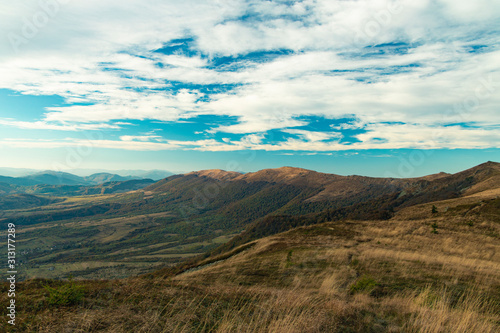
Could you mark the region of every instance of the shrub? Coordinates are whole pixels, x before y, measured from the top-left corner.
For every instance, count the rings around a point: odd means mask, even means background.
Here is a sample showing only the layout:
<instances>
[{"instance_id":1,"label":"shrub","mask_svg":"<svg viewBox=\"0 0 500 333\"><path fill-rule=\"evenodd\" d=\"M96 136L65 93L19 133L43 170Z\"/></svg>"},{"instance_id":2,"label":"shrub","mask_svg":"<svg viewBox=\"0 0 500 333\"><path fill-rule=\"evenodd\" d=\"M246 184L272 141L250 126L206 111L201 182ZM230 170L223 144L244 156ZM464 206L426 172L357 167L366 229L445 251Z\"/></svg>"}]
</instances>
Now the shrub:
<instances>
[{"instance_id":1,"label":"shrub","mask_svg":"<svg viewBox=\"0 0 500 333\"><path fill-rule=\"evenodd\" d=\"M83 300L85 293L85 286L75 284L72 280L70 282L54 288L47 286L43 286L49 293L47 300L49 305L60 306L64 306L73 305L79 303Z\"/></svg>"},{"instance_id":2,"label":"shrub","mask_svg":"<svg viewBox=\"0 0 500 333\"><path fill-rule=\"evenodd\" d=\"M368 276L362 276L362 277L358 279L355 283L351 285L350 289L350 293L352 294L359 293L370 293L374 290L377 285L377 282L372 278Z\"/></svg>"}]
</instances>

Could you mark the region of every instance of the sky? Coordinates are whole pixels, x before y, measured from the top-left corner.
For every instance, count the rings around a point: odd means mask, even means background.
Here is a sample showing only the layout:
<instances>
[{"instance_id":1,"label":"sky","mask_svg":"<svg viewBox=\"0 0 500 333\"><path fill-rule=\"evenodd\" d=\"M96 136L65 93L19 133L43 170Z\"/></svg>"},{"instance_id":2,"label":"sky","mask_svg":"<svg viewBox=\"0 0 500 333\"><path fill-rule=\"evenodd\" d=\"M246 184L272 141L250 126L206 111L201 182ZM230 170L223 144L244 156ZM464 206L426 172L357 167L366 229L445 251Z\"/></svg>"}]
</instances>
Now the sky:
<instances>
[{"instance_id":1,"label":"sky","mask_svg":"<svg viewBox=\"0 0 500 333\"><path fill-rule=\"evenodd\" d=\"M307 0L301 1L227 0L143 1L121 0L28 0L0 3L0 167L64 170L79 169L159 169L181 172L213 168L246 172L283 166L293 166L340 174L357 174L380 177L414 177L442 171L456 172L490 160L500 163L500 2L488 0L467 1L461 0Z\"/></svg>"}]
</instances>

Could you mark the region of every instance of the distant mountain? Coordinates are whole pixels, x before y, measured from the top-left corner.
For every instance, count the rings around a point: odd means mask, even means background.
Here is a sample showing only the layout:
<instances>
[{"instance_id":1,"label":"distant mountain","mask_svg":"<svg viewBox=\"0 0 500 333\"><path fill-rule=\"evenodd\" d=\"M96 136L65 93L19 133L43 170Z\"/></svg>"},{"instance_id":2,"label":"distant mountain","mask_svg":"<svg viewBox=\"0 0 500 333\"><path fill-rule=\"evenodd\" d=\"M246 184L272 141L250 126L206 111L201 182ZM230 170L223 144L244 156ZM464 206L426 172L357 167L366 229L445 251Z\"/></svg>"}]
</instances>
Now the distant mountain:
<instances>
[{"instance_id":1,"label":"distant mountain","mask_svg":"<svg viewBox=\"0 0 500 333\"><path fill-rule=\"evenodd\" d=\"M25 193L40 195L63 196L72 196L95 195L109 194L122 193L141 189L155 183L152 179L139 179L137 180L115 181L90 186L76 185L49 185L41 184L29 187L23 189Z\"/></svg>"},{"instance_id":2,"label":"distant mountain","mask_svg":"<svg viewBox=\"0 0 500 333\"><path fill-rule=\"evenodd\" d=\"M101 173L109 174L113 174L129 179L148 179L159 180L165 178L174 174L173 172L162 170L135 170L131 169L127 170L116 170L94 169L71 169L65 171L85 178L90 176L94 174L103 174ZM2 174L1 169L0 170L0 174Z\"/></svg>"},{"instance_id":3,"label":"distant mountain","mask_svg":"<svg viewBox=\"0 0 500 333\"><path fill-rule=\"evenodd\" d=\"M124 177L116 174L106 173L96 173L89 176L82 178L88 183L90 183L95 185L102 184L108 182L118 182L130 180L135 179L141 179L141 177L136 177L130 176Z\"/></svg>"},{"instance_id":4,"label":"distant mountain","mask_svg":"<svg viewBox=\"0 0 500 333\"><path fill-rule=\"evenodd\" d=\"M148 179L159 180L166 178L172 175L173 175L173 173L168 171L158 170L150 170L152 171L147 171L143 173L141 173L135 174L136 177L140 177Z\"/></svg>"},{"instance_id":5,"label":"distant mountain","mask_svg":"<svg viewBox=\"0 0 500 333\"><path fill-rule=\"evenodd\" d=\"M131 170L109 171L89 170L81 169L70 170L66 172L48 170L44 171L30 169L0 168L0 182L16 185L25 186L30 186L39 184L54 185L95 185L112 181L124 181L136 179L151 179L157 181L173 175L173 173L165 170ZM91 171L95 172L89 175Z\"/></svg>"},{"instance_id":6,"label":"distant mountain","mask_svg":"<svg viewBox=\"0 0 500 333\"><path fill-rule=\"evenodd\" d=\"M20 178L34 181L36 184L57 185L85 185L89 183L83 178L66 172L52 171L48 170L24 177Z\"/></svg>"},{"instance_id":7,"label":"distant mountain","mask_svg":"<svg viewBox=\"0 0 500 333\"><path fill-rule=\"evenodd\" d=\"M115 170L113 171L109 171L111 172L119 175L123 177L132 177L136 179L144 178L145 179L152 179L157 181L168 177L174 174L173 172L162 170Z\"/></svg>"},{"instance_id":8,"label":"distant mountain","mask_svg":"<svg viewBox=\"0 0 500 333\"><path fill-rule=\"evenodd\" d=\"M34 173L34 174L22 177L14 177L0 176L0 183L4 183L12 185L23 186L46 185L60 185L83 186L91 186L111 182L120 182L137 179L152 179L150 178L135 176L121 176L116 174L106 173L96 173L85 177L81 177L67 172L49 171L45 171ZM160 173L156 174L160 176Z\"/></svg>"},{"instance_id":9,"label":"distant mountain","mask_svg":"<svg viewBox=\"0 0 500 333\"><path fill-rule=\"evenodd\" d=\"M18 178L16 177L12 177L0 176L0 183L11 184L9 185L29 186L38 184L38 182L32 179L30 179L22 177Z\"/></svg>"}]
</instances>

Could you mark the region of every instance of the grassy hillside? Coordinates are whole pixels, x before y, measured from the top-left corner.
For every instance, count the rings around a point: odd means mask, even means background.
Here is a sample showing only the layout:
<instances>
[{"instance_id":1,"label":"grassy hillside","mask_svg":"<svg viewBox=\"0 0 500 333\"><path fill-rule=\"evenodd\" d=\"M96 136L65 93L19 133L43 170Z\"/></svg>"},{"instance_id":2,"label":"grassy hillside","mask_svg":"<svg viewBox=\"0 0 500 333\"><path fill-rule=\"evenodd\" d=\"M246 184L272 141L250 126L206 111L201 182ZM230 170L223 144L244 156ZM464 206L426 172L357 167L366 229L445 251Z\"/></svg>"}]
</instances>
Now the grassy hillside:
<instances>
[{"instance_id":1,"label":"grassy hillside","mask_svg":"<svg viewBox=\"0 0 500 333\"><path fill-rule=\"evenodd\" d=\"M496 188L458 198L412 206L399 210L390 220L354 221L332 221L298 228L252 241L176 269L166 269L139 277L120 280L79 281L30 280L19 285L18 302L18 332L61 332L65 330L77 332L436 332L498 332L500 324L500 189ZM7 285L3 284L0 297L5 298Z\"/></svg>"},{"instance_id":2,"label":"grassy hillside","mask_svg":"<svg viewBox=\"0 0 500 333\"><path fill-rule=\"evenodd\" d=\"M31 195L27 194L13 194L15 195L0 196L0 210L4 210L23 209L28 208L39 207L48 205L62 201L63 200L57 199Z\"/></svg>"},{"instance_id":3,"label":"grassy hillside","mask_svg":"<svg viewBox=\"0 0 500 333\"><path fill-rule=\"evenodd\" d=\"M390 179L353 176L346 177L319 173L302 169L288 168L265 170L244 175L220 170L211 170L170 177L140 190L115 194L152 181L136 180L106 183L95 187L84 187L86 196L63 197L57 196L50 197L26 196L17 203L6 203L0 213L3 224L14 223L18 230L18 250L23 269L21 278L43 277L66 278L71 274L79 278L113 278L136 275L176 264L189 258L225 252L250 241L301 226L336 220L386 220L398 215L407 208L437 200L453 200L500 187L500 166L495 163L487 163L454 175L443 174L415 179ZM7 200L11 197L1 197L0 202Z\"/></svg>"}]
</instances>

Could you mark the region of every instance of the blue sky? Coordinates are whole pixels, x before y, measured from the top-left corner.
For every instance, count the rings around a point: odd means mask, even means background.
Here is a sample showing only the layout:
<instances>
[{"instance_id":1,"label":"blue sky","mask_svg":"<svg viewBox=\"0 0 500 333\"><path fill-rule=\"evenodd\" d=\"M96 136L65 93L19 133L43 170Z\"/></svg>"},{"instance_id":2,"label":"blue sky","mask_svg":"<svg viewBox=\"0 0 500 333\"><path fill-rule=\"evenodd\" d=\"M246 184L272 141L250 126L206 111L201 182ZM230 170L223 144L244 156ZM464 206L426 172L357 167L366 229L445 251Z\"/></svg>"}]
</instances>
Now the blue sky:
<instances>
[{"instance_id":1,"label":"blue sky","mask_svg":"<svg viewBox=\"0 0 500 333\"><path fill-rule=\"evenodd\" d=\"M442 171L455 172L489 160L500 161L500 27L500 3L491 1L409 0L334 1L330 0L280 1L249 0L188 1L93 1L42 0L0 4L0 166L48 169L164 169L178 172L211 168L235 169L245 171L288 165L341 174L407 177Z\"/></svg>"}]
</instances>

